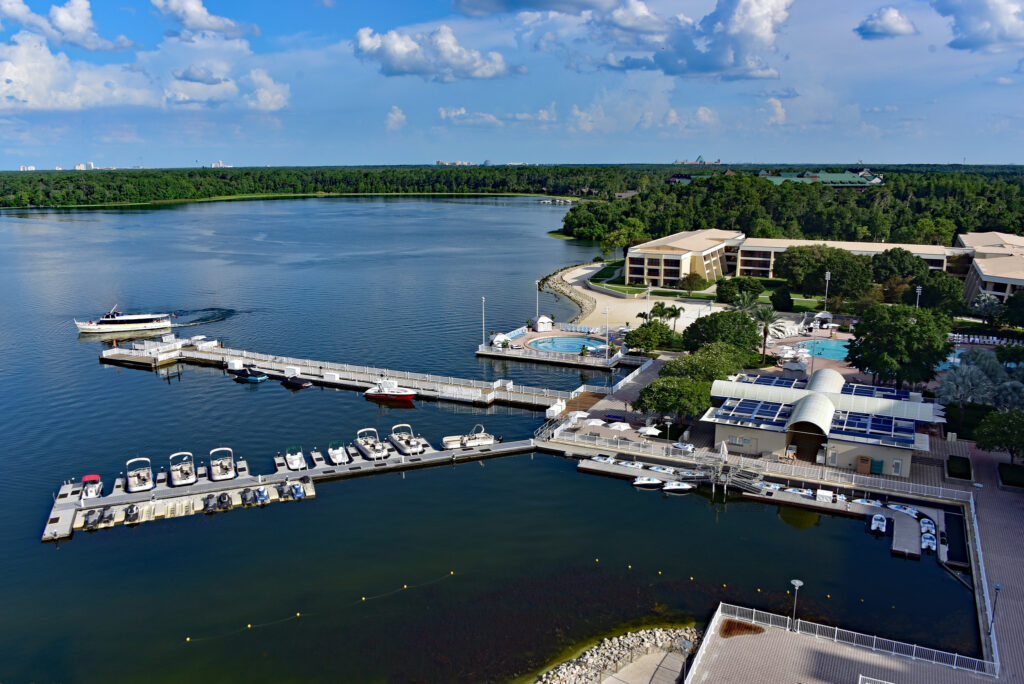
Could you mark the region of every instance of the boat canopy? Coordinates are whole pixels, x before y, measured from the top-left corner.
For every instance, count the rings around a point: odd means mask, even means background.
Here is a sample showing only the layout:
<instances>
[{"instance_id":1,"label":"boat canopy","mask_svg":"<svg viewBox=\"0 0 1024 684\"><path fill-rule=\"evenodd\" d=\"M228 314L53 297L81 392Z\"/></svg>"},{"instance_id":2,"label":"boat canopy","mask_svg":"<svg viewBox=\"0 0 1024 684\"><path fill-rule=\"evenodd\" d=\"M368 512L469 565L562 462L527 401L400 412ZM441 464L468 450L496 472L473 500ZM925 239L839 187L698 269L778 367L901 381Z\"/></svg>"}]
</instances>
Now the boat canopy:
<instances>
[{"instance_id":1,"label":"boat canopy","mask_svg":"<svg viewBox=\"0 0 1024 684\"><path fill-rule=\"evenodd\" d=\"M100 476L97 474L90 474L82 477L82 483L96 482L100 482Z\"/></svg>"}]
</instances>

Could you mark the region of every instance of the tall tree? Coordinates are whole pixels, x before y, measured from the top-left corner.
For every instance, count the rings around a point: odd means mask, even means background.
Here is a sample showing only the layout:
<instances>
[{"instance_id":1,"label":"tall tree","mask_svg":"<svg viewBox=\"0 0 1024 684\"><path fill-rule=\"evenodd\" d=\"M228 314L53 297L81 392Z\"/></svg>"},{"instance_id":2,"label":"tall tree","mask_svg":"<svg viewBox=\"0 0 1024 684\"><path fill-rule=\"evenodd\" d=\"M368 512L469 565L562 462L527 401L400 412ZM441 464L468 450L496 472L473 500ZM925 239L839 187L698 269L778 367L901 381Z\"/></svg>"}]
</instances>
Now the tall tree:
<instances>
[{"instance_id":1,"label":"tall tree","mask_svg":"<svg viewBox=\"0 0 1024 684\"><path fill-rule=\"evenodd\" d=\"M732 304L732 310L741 312L749 316L753 316L754 312L760 307L758 295L748 292L741 292Z\"/></svg>"},{"instance_id":2,"label":"tall tree","mask_svg":"<svg viewBox=\"0 0 1024 684\"><path fill-rule=\"evenodd\" d=\"M1024 410L1011 410L1007 411L994 411L985 416L974 432L976 442L978 447L987 451L1006 451L1010 455L1011 463L1024 456Z\"/></svg>"},{"instance_id":3,"label":"tall tree","mask_svg":"<svg viewBox=\"0 0 1024 684\"><path fill-rule=\"evenodd\" d=\"M1002 304L998 297L994 295L986 293L980 293L971 300L969 307L972 313L977 316L983 318L988 326L993 326L997 317L1002 313Z\"/></svg>"},{"instance_id":4,"label":"tall tree","mask_svg":"<svg viewBox=\"0 0 1024 684\"><path fill-rule=\"evenodd\" d=\"M980 369L970 365L962 364L952 368L946 372L939 384L936 396L943 405L955 405L959 408L958 417L958 431L962 431L965 405L969 403L987 403L991 399L993 387L991 381Z\"/></svg>"},{"instance_id":5,"label":"tall tree","mask_svg":"<svg viewBox=\"0 0 1024 684\"><path fill-rule=\"evenodd\" d=\"M1003 313L1003 318L1006 324L1013 327L1024 328L1024 290L1017 290L1012 296L1007 299Z\"/></svg>"},{"instance_id":6,"label":"tall tree","mask_svg":"<svg viewBox=\"0 0 1024 684\"><path fill-rule=\"evenodd\" d=\"M746 351L754 351L759 341L756 325L747 315L736 311L718 312L699 318L688 326L682 333L682 346L689 351L695 351L703 346L715 342L726 342Z\"/></svg>"},{"instance_id":7,"label":"tall tree","mask_svg":"<svg viewBox=\"0 0 1024 684\"><path fill-rule=\"evenodd\" d=\"M680 280L679 285L682 289L686 289L691 298L694 289L704 289L707 285L707 281L697 273L691 273L693 272L687 274Z\"/></svg>"},{"instance_id":8,"label":"tall tree","mask_svg":"<svg viewBox=\"0 0 1024 684\"><path fill-rule=\"evenodd\" d=\"M659 373L660 377L685 377L708 381L726 378L737 373L745 367L749 353L725 342L714 342L703 347L694 352L680 356L665 363Z\"/></svg>"},{"instance_id":9,"label":"tall tree","mask_svg":"<svg viewBox=\"0 0 1024 684\"><path fill-rule=\"evenodd\" d=\"M951 328L951 319L941 312L904 305L879 305L866 310L854 329L854 337L848 344L847 361L863 372L871 373L886 381L893 382L900 388L904 382L925 382L935 377L937 367L948 357L954 347L947 338Z\"/></svg>"},{"instance_id":10,"label":"tall tree","mask_svg":"<svg viewBox=\"0 0 1024 684\"><path fill-rule=\"evenodd\" d=\"M668 305L665 306L663 318L666 320L671 320L673 325L673 333L676 333L676 324L685 309L681 306L677 305Z\"/></svg>"},{"instance_id":11,"label":"tall tree","mask_svg":"<svg viewBox=\"0 0 1024 684\"><path fill-rule=\"evenodd\" d=\"M912 305L917 303L916 286L922 286L922 293L920 299L920 307L941 309L955 316L964 309L964 282L958 278L941 271L931 271L924 277L917 277L912 280L909 288L903 293L903 302Z\"/></svg>"},{"instance_id":12,"label":"tall tree","mask_svg":"<svg viewBox=\"0 0 1024 684\"><path fill-rule=\"evenodd\" d=\"M695 420L711 407L711 382L684 377L661 377L653 381L640 391L637 400L633 402L633 406L642 412L658 414L670 414Z\"/></svg>"},{"instance_id":13,"label":"tall tree","mask_svg":"<svg viewBox=\"0 0 1024 684\"><path fill-rule=\"evenodd\" d=\"M909 279L926 277L930 269L928 265L924 260L905 249L896 247L874 255L871 260L874 282L883 283L892 279Z\"/></svg>"},{"instance_id":14,"label":"tall tree","mask_svg":"<svg viewBox=\"0 0 1024 684\"><path fill-rule=\"evenodd\" d=\"M767 341L770 336L775 335L781 336L785 334L785 323L772 306L763 305L756 308L752 313L752 317L758 328L762 338L761 361L762 366L765 365Z\"/></svg>"}]
</instances>

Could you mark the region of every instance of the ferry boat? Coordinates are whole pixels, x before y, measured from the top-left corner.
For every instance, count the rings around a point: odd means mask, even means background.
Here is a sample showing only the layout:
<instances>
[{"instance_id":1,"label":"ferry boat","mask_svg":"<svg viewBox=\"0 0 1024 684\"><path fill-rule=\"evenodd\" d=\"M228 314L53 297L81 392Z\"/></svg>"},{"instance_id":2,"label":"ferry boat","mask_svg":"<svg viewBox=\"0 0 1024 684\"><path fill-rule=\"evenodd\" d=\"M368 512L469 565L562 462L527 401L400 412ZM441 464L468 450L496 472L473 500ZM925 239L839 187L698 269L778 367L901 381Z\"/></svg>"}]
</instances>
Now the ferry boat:
<instances>
[{"instance_id":1,"label":"ferry boat","mask_svg":"<svg viewBox=\"0 0 1024 684\"><path fill-rule=\"evenodd\" d=\"M328 452L328 456L333 465L344 465L350 463L351 459L343 441L333 441L329 443Z\"/></svg>"},{"instance_id":2,"label":"ferry boat","mask_svg":"<svg viewBox=\"0 0 1024 684\"><path fill-rule=\"evenodd\" d=\"M286 465L290 470L302 470L307 468L307 464L304 457L301 447L297 446L291 446L286 449L285 459Z\"/></svg>"},{"instance_id":3,"label":"ferry boat","mask_svg":"<svg viewBox=\"0 0 1024 684\"><path fill-rule=\"evenodd\" d=\"M103 333L141 331L166 329L171 327L171 314L125 314L117 310L116 304L111 310L95 321L80 321L73 319L79 333Z\"/></svg>"},{"instance_id":4,"label":"ferry boat","mask_svg":"<svg viewBox=\"0 0 1024 684\"><path fill-rule=\"evenodd\" d=\"M372 400L384 400L407 401L412 400L417 394L416 390L399 386L396 381L381 377L376 384L364 392L364 398Z\"/></svg>"},{"instance_id":5,"label":"ferry boat","mask_svg":"<svg viewBox=\"0 0 1024 684\"><path fill-rule=\"evenodd\" d=\"M669 481L664 484L662 491L668 494L680 494L689 492L695 488L694 484L678 481Z\"/></svg>"},{"instance_id":6,"label":"ferry boat","mask_svg":"<svg viewBox=\"0 0 1024 684\"><path fill-rule=\"evenodd\" d=\"M209 453L209 478L213 481L220 481L232 479L237 476L233 454L233 449L225 447L212 449Z\"/></svg>"},{"instance_id":7,"label":"ferry boat","mask_svg":"<svg viewBox=\"0 0 1024 684\"><path fill-rule=\"evenodd\" d=\"M82 487L80 499L83 503L90 499L99 498L102 494L103 484L98 474L90 474L82 477Z\"/></svg>"},{"instance_id":8,"label":"ferry boat","mask_svg":"<svg viewBox=\"0 0 1024 684\"><path fill-rule=\"evenodd\" d=\"M357 432L355 443L356 448L368 459L373 460L388 458L387 448L379 439L379 435L375 428L364 428Z\"/></svg>"},{"instance_id":9,"label":"ferry boat","mask_svg":"<svg viewBox=\"0 0 1024 684\"><path fill-rule=\"evenodd\" d=\"M463 435L445 436L442 440L443 449L468 448L491 445L495 443L495 438L490 434L486 432L482 424L477 424L470 433Z\"/></svg>"},{"instance_id":10,"label":"ferry boat","mask_svg":"<svg viewBox=\"0 0 1024 684\"><path fill-rule=\"evenodd\" d=\"M126 488L127 492L132 493L151 490L155 486L150 459L143 457L138 457L128 461L125 466L126 478Z\"/></svg>"},{"instance_id":11,"label":"ferry boat","mask_svg":"<svg viewBox=\"0 0 1024 684\"><path fill-rule=\"evenodd\" d=\"M187 486L195 483L197 479L192 453L188 452L178 452L169 456L170 470L170 482L171 486Z\"/></svg>"},{"instance_id":12,"label":"ferry boat","mask_svg":"<svg viewBox=\"0 0 1024 684\"><path fill-rule=\"evenodd\" d=\"M398 424L393 427L388 439L402 455L415 455L424 453L428 445L425 439L414 434L409 424Z\"/></svg>"}]
</instances>

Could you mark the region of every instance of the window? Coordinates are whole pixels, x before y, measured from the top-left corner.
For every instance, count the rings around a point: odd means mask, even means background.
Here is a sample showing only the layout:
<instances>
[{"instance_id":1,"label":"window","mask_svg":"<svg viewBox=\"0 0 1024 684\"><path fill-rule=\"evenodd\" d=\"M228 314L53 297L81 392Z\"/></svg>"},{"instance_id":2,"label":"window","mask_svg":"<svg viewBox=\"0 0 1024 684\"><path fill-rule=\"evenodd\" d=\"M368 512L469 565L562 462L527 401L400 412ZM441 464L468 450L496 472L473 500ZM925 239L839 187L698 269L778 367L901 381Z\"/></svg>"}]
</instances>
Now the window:
<instances>
[{"instance_id":1,"label":"window","mask_svg":"<svg viewBox=\"0 0 1024 684\"><path fill-rule=\"evenodd\" d=\"M896 458L892 463L892 475L901 475L902 465L902 461Z\"/></svg>"},{"instance_id":2,"label":"window","mask_svg":"<svg viewBox=\"0 0 1024 684\"><path fill-rule=\"evenodd\" d=\"M745 441L741 437L732 435L734 436L729 436L729 443L733 445L743 445Z\"/></svg>"},{"instance_id":3,"label":"window","mask_svg":"<svg viewBox=\"0 0 1024 684\"><path fill-rule=\"evenodd\" d=\"M827 460L828 465L833 467L837 465L837 453L835 448L829 450L828 461Z\"/></svg>"}]
</instances>

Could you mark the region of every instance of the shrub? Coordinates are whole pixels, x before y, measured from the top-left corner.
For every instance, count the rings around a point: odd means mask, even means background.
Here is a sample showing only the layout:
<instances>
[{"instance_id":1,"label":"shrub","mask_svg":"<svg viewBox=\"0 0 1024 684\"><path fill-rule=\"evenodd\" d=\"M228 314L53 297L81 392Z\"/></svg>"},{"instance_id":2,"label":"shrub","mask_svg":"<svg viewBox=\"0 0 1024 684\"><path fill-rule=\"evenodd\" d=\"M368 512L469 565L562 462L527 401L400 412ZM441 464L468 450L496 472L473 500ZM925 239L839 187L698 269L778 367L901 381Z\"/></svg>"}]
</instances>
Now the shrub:
<instances>
[{"instance_id":1,"label":"shrub","mask_svg":"<svg viewBox=\"0 0 1024 684\"><path fill-rule=\"evenodd\" d=\"M791 312L794 306L794 302L788 287L783 286L778 288L771 294L770 299L772 305L775 310L780 311Z\"/></svg>"},{"instance_id":2,"label":"shrub","mask_svg":"<svg viewBox=\"0 0 1024 684\"><path fill-rule=\"evenodd\" d=\"M972 469L970 459L966 457L951 455L947 463L947 473L949 477L968 480L972 479Z\"/></svg>"}]
</instances>

